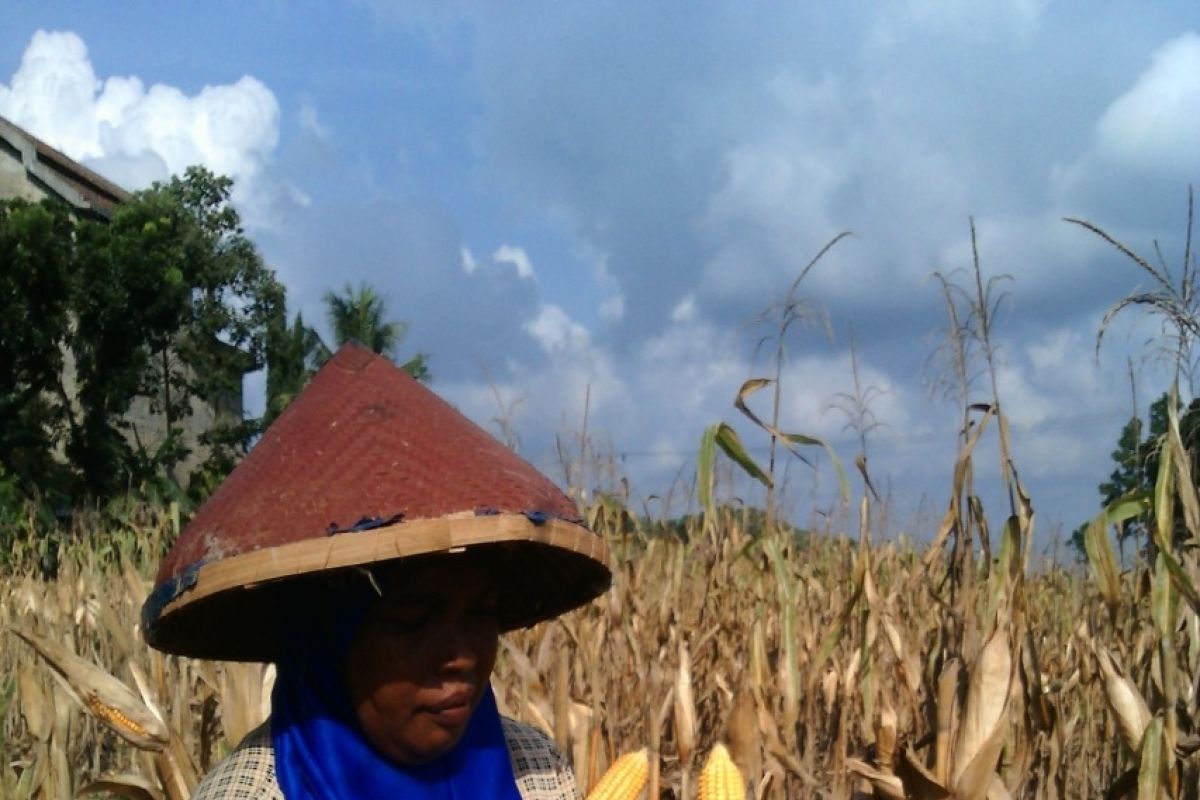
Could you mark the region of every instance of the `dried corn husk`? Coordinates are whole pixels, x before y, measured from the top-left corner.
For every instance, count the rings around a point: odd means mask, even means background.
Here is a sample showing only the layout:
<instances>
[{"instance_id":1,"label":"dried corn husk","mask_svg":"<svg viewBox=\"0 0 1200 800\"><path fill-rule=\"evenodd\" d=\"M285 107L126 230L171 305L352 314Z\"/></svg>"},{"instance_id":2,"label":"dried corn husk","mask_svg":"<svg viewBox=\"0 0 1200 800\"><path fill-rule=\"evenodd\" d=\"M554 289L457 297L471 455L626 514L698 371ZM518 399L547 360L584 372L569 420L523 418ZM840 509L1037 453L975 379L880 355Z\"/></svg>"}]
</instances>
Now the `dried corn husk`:
<instances>
[{"instance_id":1,"label":"dried corn husk","mask_svg":"<svg viewBox=\"0 0 1200 800\"><path fill-rule=\"evenodd\" d=\"M1096 644L1093 649L1097 664L1103 677L1106 698L1116 717L1121 734L1129 748L1135 752L1140 752L1144 732L1151 719L1151 715L1148 706L1140 693L1130 680L1120 671L1106 647Z\"/></svg>"},{"instance_id":2,"label":"dried corn husk","mask_svg":"<svg viewBox=\"0 0 1200 800\"><path fill-rule=\"evenodd\" d=\"M94 716L131 744L142 749L158 751L168 746L169 736L165 726L126 685L101 668L70 652L62 645L13 628L10 632L22 639L43 657L69 694Z\"/></svg>"}]
</instances>

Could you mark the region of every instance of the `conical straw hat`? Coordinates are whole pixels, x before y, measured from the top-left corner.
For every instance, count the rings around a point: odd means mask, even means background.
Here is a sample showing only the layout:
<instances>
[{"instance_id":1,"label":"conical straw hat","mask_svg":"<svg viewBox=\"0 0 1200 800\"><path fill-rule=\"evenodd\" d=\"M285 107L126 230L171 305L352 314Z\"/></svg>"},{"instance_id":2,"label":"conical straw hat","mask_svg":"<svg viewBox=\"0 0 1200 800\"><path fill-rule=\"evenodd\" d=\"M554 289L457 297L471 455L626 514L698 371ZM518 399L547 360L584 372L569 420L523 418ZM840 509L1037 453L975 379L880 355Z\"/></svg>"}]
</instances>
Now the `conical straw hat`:
<instances>
[{"instance_id":1,"label":"conical straw hat","mask_svg":"<svg viewBox=\"0 0 1200 800\"><path fill-rule=\"evenodd\" d=\"M356 344L347 344L323 367L192 519L161 564L154 590L142 609L146 641L162 651L197 657L257 661L274 660L281 622L304 605L294 603L299 586L310 602L323 584L311 578L337 570L427 554L485 551L497 557L502 630L527 626L583 604L604 591L611 582L610 554L605 541L585 528L572 501L547 478L390 361Z\"/></svg>"}]
</instances>

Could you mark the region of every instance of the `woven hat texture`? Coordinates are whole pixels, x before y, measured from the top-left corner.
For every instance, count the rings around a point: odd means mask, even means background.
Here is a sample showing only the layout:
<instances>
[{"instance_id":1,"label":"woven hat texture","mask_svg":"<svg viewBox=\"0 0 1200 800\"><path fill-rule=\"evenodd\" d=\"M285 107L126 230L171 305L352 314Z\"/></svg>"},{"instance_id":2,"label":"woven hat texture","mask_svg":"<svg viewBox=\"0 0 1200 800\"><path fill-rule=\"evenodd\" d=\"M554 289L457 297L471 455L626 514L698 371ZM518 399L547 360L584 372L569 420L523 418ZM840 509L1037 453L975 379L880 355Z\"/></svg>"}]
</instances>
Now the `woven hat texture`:
<instances>
[{"instance_id":1,"label":"woven hat texture","mask_svg":"<svg viewBox=\"0 0 1200 800\"><path fill-rule=\"evenodd\" d=\"M341 348L310 382L191 520L159 567L155 590L144 612L150 643L176 651L203 652L185 632L164 633L159 616L165 607L187 605L187 592L200 570L248 554L290 546L288 553L325 545L330 538L364 536L363 531L387 530L402 538L406 527L423 520L475 520L523 515L535 526L552 519L573 538L565 549L594 553L554 553L551 545L541 544L530 552L558 559L554 570L578 568L577 579L592 584L574 589L575 598L550 597L543 606L548 613L588 600L608 583L607 549L583 528L575 505L557 486L438 396L383 357L353 342ZM287 578L264 565L267 580ZM211 634L220 629L214 625L200 625ZM549 588L561 595L563 585ZM194 625L196 609L188 617Z\"/></svg>"}]
</instances>

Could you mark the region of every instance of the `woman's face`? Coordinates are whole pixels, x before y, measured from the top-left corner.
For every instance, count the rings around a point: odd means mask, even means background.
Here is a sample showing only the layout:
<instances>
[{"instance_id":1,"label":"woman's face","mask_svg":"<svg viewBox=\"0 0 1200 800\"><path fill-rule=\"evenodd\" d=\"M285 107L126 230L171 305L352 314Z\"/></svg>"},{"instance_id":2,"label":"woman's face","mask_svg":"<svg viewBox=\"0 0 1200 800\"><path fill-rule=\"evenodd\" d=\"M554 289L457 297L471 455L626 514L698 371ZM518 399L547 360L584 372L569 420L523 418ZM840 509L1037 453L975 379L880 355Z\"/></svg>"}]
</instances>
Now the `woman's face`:
<instances>
[{"instance_id":1,"label":"woman's face","mask_svg":"<svg viewBox=\"0 0 1200 800\"><path fill-rule=\"evenodd\" d=\"M490 678L498 648L497 598L488 570L480 562L465 555L432 560L416 565L400 567L384 579L381 598L370 609L347 651L346 674L352 702L365 737L381 754L400 764L422 764L447 752L460 740Z\"/></svg>"}]
</instances>

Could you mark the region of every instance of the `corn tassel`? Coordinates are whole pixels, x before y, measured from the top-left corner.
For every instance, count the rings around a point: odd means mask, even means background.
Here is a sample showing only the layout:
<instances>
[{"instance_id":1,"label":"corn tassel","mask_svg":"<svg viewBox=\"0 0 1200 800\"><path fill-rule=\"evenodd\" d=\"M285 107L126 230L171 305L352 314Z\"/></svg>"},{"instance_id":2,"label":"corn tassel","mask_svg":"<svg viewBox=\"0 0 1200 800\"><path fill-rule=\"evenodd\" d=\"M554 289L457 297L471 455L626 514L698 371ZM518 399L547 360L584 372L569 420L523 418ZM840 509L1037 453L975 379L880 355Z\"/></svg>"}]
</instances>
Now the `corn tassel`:
<instances>
[{"instance_id":1,"label":"corn tassel","mask_svg":"<svg viewBox=\"0 0 1200 800\"><path fill-rule=\"evenodd\" d=\"M642 792L648 780L649 766L648 750L643 749L623 755L608 769L587 798L587 800L636 800Z\"/></svg>"},{"instance_id":2,"label":"corn tassel","mask_svg":"<svg viewBox=\"0 0 1200 800\"><path fill-rule=\"evenodd\" d=\"M714 746L707 759L700 775L698 787L698 800L746 800L746 789L743 777L730 757L726 747L719 743Z\"/></svg>"}]
</instances>

